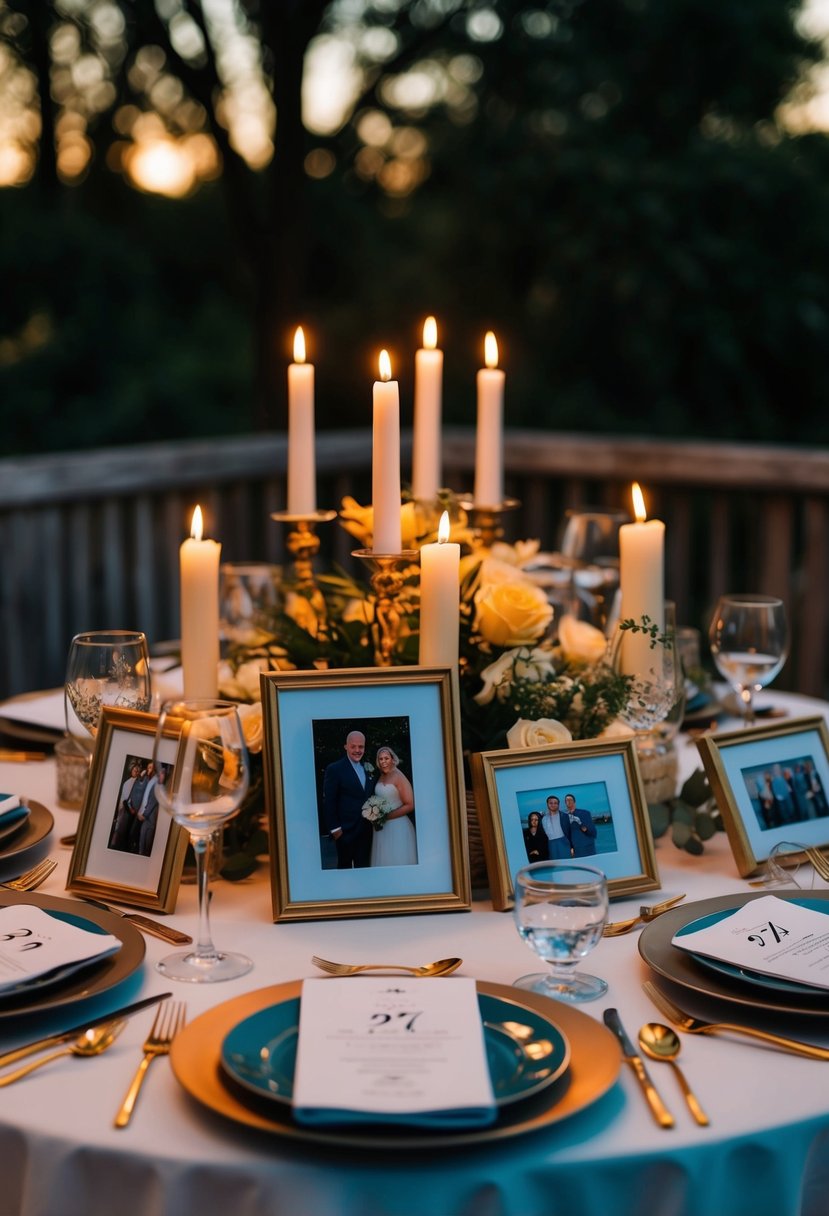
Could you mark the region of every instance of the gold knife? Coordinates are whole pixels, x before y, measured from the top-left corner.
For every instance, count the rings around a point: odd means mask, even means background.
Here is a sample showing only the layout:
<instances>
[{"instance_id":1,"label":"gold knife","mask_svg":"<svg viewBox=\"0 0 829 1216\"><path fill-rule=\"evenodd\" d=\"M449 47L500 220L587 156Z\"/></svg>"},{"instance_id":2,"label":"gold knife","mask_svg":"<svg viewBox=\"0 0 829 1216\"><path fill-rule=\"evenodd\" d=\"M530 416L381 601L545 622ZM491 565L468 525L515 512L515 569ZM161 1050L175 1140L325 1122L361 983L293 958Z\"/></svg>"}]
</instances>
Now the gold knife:
<instances>
[{"instance_id":1,"label":"gold knife","mask_svg":"<svg viewBox=\"0 0 829 1216\"><path fill-rule=\"evenodd\" d=\"M128 920L138 928L171 944L179 944L183 945L192 943L193 938L184 932L138 913L130 913L93 897L79 897L85 902Z\"/></svg>"},{"instance_id":2,"label":"gold knife","mask_svg":"<svg viewBox=\"0 0 829 1216\"><path fill-rule=\"evenodd\" d=\"M30 1042L0 1055L0 1067L4 1067L37 1052L73 1039L88 1029L92 1029L108 1021L129 1017L143 1009L172 997L169 991L136 1001L128 1006L89 1018L66 1030Z\"/></svg>"},{"instance_id":3,"label":"gold knife","mask_svg":"<svg viewBox=\"0 0 829 1216\"><path fill-rule=\"evenodd\" d=\"M676 1121L665 1106L652 1082L643 1062L626 1033L620 1019L618 1012L614 1007L604 1011L603 1018L606 1025L616 1036L621 1045L625 1061L630 1064L636 1078L645 1095L652 1113L659 1126L665 1129L674 1127Z\"/></svg>"}]
</instances>

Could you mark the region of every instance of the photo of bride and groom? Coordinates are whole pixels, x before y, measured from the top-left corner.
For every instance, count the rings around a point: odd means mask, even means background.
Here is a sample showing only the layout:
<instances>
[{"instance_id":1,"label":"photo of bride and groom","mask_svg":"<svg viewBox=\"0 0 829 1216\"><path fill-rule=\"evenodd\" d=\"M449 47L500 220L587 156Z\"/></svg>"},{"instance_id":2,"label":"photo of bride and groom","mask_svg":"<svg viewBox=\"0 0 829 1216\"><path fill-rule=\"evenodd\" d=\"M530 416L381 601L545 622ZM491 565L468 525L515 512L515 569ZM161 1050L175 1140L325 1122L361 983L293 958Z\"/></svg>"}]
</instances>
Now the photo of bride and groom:
<instances>
[{"instance_id":1,"label":"photo of bride and groom","mask_svg":"<svg viewBox=\"0 0 829 1216\"><path fill-rule=\"evenodd\" d=\"M314 743L322 779L318 784L319 809L321 825L321 861L323 869L345 869L418 864L416 830L413 818L415 803L412 781L401 768L401 757L410 755L408 718L384 718L351 723L339 721L313 721Z\"/></svg>"}]
</instances>

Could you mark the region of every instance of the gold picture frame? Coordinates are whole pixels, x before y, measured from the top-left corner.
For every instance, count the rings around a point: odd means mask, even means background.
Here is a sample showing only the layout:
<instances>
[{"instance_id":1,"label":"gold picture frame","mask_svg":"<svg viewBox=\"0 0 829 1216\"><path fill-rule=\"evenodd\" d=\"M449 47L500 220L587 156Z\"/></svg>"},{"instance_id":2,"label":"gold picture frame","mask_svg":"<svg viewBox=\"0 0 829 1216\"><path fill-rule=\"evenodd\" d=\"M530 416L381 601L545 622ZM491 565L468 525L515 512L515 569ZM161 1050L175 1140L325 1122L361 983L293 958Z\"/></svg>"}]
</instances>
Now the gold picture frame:
<instances>
[{"instance_id":1,"label":"gold picture frame","mask_svg":"<svg viewBox=\"0 0 829 1216\"><path fill-rule=\"evenodd\" d=\"M547 860L553 847L562 859L573 854L573 839L578 840L578 859L598 866L607 873L609 895L616 897L658 889L660 884L649 817L633 739L600 741L594 740L533 748L481 752L472 755L472 779L492 900L496 910L508 910L514 905L514 874L531 860ZM563 825L556 841L549 841L541 817L548 811ZM526 836L533 815L539 815L535 836ZM573 795L575 816L566 815L566 798Z\"/></svg>"},{"instance_id":2,"label":"gold picture frame","mask_svg":"<svg viewBox=\"0 0 829 1216\"><path fill-rule=\"evenodd\" d=\"M697 746L724 824L739 873L743 878L757 872L777 844L819 848L829 846L829 730L822 715L776 722L698 738Z\"/></svg>"},{"instance_id":3,"label":"gold picture frame","mask_svg":"<svg viewBox=\"0 0 829 1216\"><path fill-rule=\"evenodd\" d=\"M456 673L447 667L397 667L265 673L261 676L264 728L264 777L271 836L271 879L274 921L280 921L470 910L471 903ZM377 833L361 810L381 781L377 749L392 749L399 766L391 777L413 802L412 812L403 811ZM345 750L347 738L362 735L371 772L357 776ZM388 805L401 796L389 792Z\"/></svg>"},{"instance_id":4,"label":"gold picture frame","mask_svg":"<svg viewBox=\"0 0 829 1216\"><path fill-rule=\"evenodd\" d=\"M188 840L187 833L157 806L153 811L152 791L146 792L152 777L144 778L152 759L158 716L149 713L104 707L101 713L85 800L81 811L65 889L75 894L168 913L174 911ZM174 722L165 732L161 760L167 780L172 779L180 737ZM130 794L139 805L135 815L129 809ZM143 819L138 816L146 793L148 801ZM143 786L136 787L135 781L143 781Z\"/></svg>"}]
</instances>

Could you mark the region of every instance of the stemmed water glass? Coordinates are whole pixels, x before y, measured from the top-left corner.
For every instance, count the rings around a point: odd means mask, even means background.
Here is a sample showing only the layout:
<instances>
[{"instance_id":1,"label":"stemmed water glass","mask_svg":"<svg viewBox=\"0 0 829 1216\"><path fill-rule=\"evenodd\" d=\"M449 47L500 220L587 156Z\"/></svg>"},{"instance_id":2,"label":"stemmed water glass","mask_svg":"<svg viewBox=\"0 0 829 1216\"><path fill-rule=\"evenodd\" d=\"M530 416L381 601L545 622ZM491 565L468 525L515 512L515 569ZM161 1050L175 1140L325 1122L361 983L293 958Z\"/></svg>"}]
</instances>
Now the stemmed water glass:
<instances>
[{"instance_id":1,"label":"stemmed water glass","mask_svg":"<svg viewBox=\"0 0 829 1216\"><path fill-rule=\"evenodd\" d=\"M568 1002L581 1002L596 999L607 991L607 984L603 979L575 971L577 962L588 954L601 938L608 913L608 895L606 878L602 870L575 862L563 861L540 861L520 869L515 878L514 915L519 934L532 951L551 965L551 972L526 975L515 981L515 986Z\"/></svg>"},{"instance_id":2,"label":"stemmed water glass","mask_svg":"<svg viewBox=\"0 0 829 1216\"><path fill-rule=\"evenodd\" d=\"M236 813L249 787L249 762L239 715L233 701L205 700L170 700L162 705L157 725L153 758L157 765L164 760L171 730L180 739L172 781L155 787L159 805L180 825L188 831L195 855L199 908L198 938L194 948L168 955L157 964L158 970L171 979L193 982L218 982L244 975L253 967L252 961L244 955L218 951L212 941L209 920L209 852L211 837L215 830Z\"/></svg>"},{"instance_id":3,"label":"stemmed water glass","mask_svg":"<svg viewBox=\"0 0 829 1216\"><path fill-rule=\"evenodd\" d=\"M789 637L785 608L782 600L776 597L756 595L727 595L719 599L709 630L711 652L717 668L734 689L742 703L745 722L749 726L755 722L753 694L772 682L782 668L788 654Z\"/></svg>"},{"instance_id":4,"label":"stemmed water glass","mask_svg":"<svg viewBox=\"0 0 829 1216\"><path fill-rule=\"evenodd\" d=\"M80 633L73 638L69 650L64 688L67 732L77 737L79 724L94 737L97 732L103 706L132 710L149 711L151 704L151 677L146 635L137 631L111 630Z\"/></svg>"}]
</instances>

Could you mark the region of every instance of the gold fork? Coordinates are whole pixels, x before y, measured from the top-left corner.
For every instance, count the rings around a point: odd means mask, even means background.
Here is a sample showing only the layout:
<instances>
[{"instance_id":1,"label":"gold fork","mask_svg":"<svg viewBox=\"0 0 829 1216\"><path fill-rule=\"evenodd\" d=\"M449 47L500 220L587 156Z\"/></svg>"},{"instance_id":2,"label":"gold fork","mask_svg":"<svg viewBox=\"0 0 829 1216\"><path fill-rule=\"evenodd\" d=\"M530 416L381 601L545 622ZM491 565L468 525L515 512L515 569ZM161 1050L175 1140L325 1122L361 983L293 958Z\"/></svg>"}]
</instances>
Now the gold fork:
<instances>
[{"instance_id":1,"label":"gold fork","mask_svg":"<svg viewBox=\"0 0 829 1216\"><path fill-rule=\"evenodd\" d=\"M686 1033L707 1035L725 1032L743 1035L757 1039L793 1053L824 1061L829 1061L829 1050L750 1027L726 1023L710 1023L683 1013L677 1006L649 981L644 981L643 989L662 1014Z\"/></svg>"},{"instance_id":2,"label":"gold fork","mask_svg":"<svg viewBox=\"0 0 829 1216\"><path fill-rule=\"evenodd\" d=\"M31 891L37 888L50 876L57 866L57 861L50 859L45 859L36 866L22 874L17 878L0 884L0 887L22 892Z\"/></svg>"},{"instance_id":3,"label":"gold fork","mask_svg":"<svg viewBox=\"0 0 829 1216\"><path fill-rule=\"evenodd\" d=\"M629 932L640 922L646 922L654 919L678 904L685 898L685 893L654 905L642 905L638 915L622 921L608 923L603 929L603 936L610 937L620 936Z\"/></svg>"},{"instance_id":4,"label":"gold fork","mask_svg":"<svg viewBox=\"0 0 829 1216\"><path fill-rule=\"evenodd\" d=\"M813 847L806 847L804 851L809 861L810 861L818 875L829 882L829 858L818 849Z\"/></svg>"},{"instance_id":5,"label":"gold fork","mask_svg":"<svg viewBox=\"0 0 829 1216\"><path fill-rule=\"evenodd\" d=\"M152 1060L159 1056L168 1054L175 1036L184 1024L186 1008L185 1003L165 1001L158 1008L150 1031L142 1047L143 1057L114 1121L114 1127L119 1128L126 1127L131 1118L139 1092Z\"/></svg>"}]
</instances>

